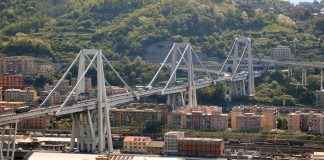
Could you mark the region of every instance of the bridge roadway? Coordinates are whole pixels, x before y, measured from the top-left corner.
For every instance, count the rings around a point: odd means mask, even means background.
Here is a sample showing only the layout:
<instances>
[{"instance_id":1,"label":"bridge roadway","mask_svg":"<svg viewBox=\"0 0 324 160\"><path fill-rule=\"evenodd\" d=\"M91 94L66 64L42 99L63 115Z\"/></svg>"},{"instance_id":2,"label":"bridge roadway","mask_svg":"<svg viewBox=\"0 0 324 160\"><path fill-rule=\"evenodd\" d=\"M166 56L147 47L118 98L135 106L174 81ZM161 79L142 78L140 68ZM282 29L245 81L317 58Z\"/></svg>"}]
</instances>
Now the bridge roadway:
<instances>
[{"instance_id":1,"label":"bridge roadway","mask_svg":"<svg viewBox=\"0 0 324 160\"><path fill-rule=\"evenodd\" d=\"M46 107L42 108L38 108L24 113L4 115L0 117L0 125L6 125L4 124L14 123L23 119L35 118L36 117L48 115L55 115L61 105L54 105ZM61 115L75 113L85 111L92 110L97 108L97 103L96 98L86 100L77 102L77 103L70 106L67 106L62 109L59 114ZM113 106L133 101L136 100L132 93L126 93L109 96L107 97L109 106ZM227 77L222 77L215 80L205 80L202 82L196 82L196 89L202 88L214 85L214 82L219 82L228 81L232 78L229 76ZM135 94L139 97L154 95L161 95L163 88L162 87L158 88L154 88L150 90L142 91L135 91ZM165 94L170 94L175 93L186 92L188 86L184 85L179 86L172 86L166 89ZM233 82L234 81L239 81L247 79L247 75L239 75L234 78Z\"/></svg>"},{"instance_id":2,"label":"bridge roadway","mask_svg":"<svg viewBox=\"0 0 324 160\"><path fill-rule=\"evenodd\" d=\"M265 62L271 64L276 64L288 66L306 67L313 68L324 69L324 65L318 64L311 64L305 63L294 61L281 61L269 59L261 59L262 62ZM261 61L258 59L253 59L253 61ZM247 61L246 57L245 59L242 60ZM233 59L228 59L231 61L233 61ZM256 65L255 63L254 66Z\"/></svg>"}]
</instances>

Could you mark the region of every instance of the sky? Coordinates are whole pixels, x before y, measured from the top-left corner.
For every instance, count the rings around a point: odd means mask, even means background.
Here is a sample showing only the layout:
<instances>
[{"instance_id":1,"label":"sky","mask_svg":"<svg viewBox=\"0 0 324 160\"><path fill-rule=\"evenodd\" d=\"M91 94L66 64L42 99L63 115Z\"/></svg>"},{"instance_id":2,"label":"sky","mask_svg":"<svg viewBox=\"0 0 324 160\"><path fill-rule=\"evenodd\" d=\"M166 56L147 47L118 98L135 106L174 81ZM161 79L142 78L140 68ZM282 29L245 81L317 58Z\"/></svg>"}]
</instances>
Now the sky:
<instances>
[{"instance_id":1,"label":"sky","mask_svg":"<svg viewBox=\"0 0 324 160\"><path fill-rule=\"evenodd\" d=\"M291 2L295 4L298 4L300 2L313 2L315 0L288 0Z\"/></svg>"}]
</instances>

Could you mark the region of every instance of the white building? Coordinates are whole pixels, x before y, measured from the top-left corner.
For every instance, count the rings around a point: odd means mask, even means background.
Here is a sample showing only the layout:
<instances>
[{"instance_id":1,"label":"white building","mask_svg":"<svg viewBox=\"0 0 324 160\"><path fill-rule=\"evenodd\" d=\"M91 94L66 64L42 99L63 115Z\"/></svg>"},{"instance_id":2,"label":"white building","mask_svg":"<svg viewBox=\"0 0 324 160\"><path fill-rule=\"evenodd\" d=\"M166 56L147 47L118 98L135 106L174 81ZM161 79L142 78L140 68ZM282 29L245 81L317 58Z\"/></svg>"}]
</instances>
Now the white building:
<instances>
[{"instance_id":1,"label":"white building","mask_svg":"<svg viewBox=\"0 0 324 160\"><path fill-rule=\"evenodd\" d=\"M184 138L184 132L170 131L171 132L167 132L164 136L164 143L165 141L164 149L164 153L170 155L177 155L178 153L178 140L182 138Z\"/></svg>"}]
</instances>

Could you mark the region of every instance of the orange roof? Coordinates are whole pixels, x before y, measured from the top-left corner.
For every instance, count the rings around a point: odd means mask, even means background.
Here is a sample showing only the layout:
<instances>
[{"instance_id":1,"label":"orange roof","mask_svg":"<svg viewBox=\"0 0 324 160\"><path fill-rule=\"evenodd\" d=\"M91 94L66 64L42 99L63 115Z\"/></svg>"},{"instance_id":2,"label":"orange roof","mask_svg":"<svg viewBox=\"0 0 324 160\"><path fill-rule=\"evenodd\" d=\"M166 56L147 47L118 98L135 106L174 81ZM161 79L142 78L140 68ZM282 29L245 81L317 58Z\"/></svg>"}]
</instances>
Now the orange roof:
<instances>
[{"instance_id":1,"label":"orange roof","mask_svg":"<svg viewBox=\"0 0 324 160\"><path fill-rule=\"evenodd\" d=\"M126 136L124 140L124 142L145 142L150 140L150 138L148 137L132 136Z\"/></svg>"}]
</instances>

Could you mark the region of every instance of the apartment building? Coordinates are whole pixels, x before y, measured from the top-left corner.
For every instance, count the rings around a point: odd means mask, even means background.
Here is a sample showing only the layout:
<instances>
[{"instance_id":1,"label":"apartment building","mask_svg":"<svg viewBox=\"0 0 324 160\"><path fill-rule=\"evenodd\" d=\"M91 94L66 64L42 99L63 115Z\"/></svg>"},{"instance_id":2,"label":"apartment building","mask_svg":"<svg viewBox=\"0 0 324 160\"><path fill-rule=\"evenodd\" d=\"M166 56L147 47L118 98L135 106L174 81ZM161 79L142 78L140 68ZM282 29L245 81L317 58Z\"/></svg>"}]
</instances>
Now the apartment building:
<instances>
[{"instance_id":1,"label":"apartment building","mask_svg":"<svg viewBox=\"0 0 324 160\"><path fill-rule=\"evenodd\" d=\"M237 130L236 121L236 117L241 114L243 113L244 109L245 108L239 107L233 107L231 113L230 112L231 118L231 129L233 130Z\"/></svg>"},{"instance_id":2,"label":"apartment building","mask_svg":"<svg viewBox=\"0 0 324 160\"><path fill-rule=\"evenodd\" d=\"M14 109L12 108L7 108L0 106L0 115L3 115L10 114L14 113Z\"/></svg>"},{"instance_id":3,"label":"apartment building","mask_svg":"<svg viewBox=\"0 0 324 160\"><path fill-rule=\"evenodd\" d=\"M245 114L241 114L236 117L236 130L241 131L248 131L246 132L255 131L260 131L261 129L261 125L262 115L256 115L253 113L243 113Z\"/></svg>"},{"instance_id":4,"label":"apartment building","mask_svg":"<svg viewBox=\"0 0 324 160\"><path fill-rule=\"evenodd\" d=\"M194 107L190 108L182 107L174 111L168 113L168 126L172 128L190 129L205 130L216 130L214 131L221 130L226 130L228 127L228 115L226 114L222 114L222 110L220 107L210 106L211 107L203 106L197 106L199 107Z\"/></svg>"},{"instance_id":5,"label":"apartment building","mask_svg":"<svg viewBox=\"0 0 324 160\"><path fill-rule=\"evenodd\" d=\"M159 155L163 153L164 145L164 141L150 141L147 146L147 153L150 154Z\"/></svg>"},{"instance_id":6,"label":"apartment building","mask_svg":"<svg viewBox=\"0 0 324 160\"><path fill-rule=\"evenodd\" d=\"M116 94L127 93L128 91L128 89L124 87L112 86L106 86L106 89L107 95L112 95Z\"/></svg>"},{"instance_id":7,"label":"apartment building","mask_svg":"<svg viewBox=\"0 0 324 160\"><path fill-rule=\"evenodd\" d=\"M16 74L12 75L8 74L0 74L0 88L1 86L3 90L10 89L24 89L24 78L22 74Z\"/></svg>"},{"instance_id":8,"label":"apartment building","mask_svg":"<svg viewBox=\"0 0 324 160\"><path fill-rule=\"evenodd\" d=\"M314 134L318 134L323 136L324 134L324 114L315 114L317 115L313 116L309 119L310 126L309 131Z\"/></svg>"},{"instance_id":9,"label":"apartment building","mask_svg":"<svg viewBox=\"0 0 324 160\"><path fill-rule=\"evenodd\" d=\"M230 116L231 114L231 126L232 130L241 130L237 125L238 120L237 119L238 116L241 116L241 120L244 117L248 120L249 119L248 116L252 114L252 115L250 118L254 119L252 118L260 117L261 119L260 123L261 123L258 127L263 130L268 131L273 130L271 129L276 129L276 125L277 111L275 108L268 107L250 106L236 106L238 107L233 107ZM245 113L249 113L245 115L245 117L244 115ZM242 123L239 125L243 125Z\"/></svg>"},{"instance_id":10,"label":"apartment building","mask_svg":"<svg viewBox=\"0 0 324 160\"><path fill-rule=\"evenodd\" d=\"M112 108L108 111L110 111L110 115L111 125L114 126L127 126L131 125L135 123L156 124L161 124L165 123L165 117L166 111L162 110L153 109L149 109L129 108Z\"/></svg>"},{"instance_id":11,"label":"apartment building","mask_svg":"<svg viewBox=\"0 0 324 160\"><path fill-rule=\"evenodd\" d=\"M40 116L42 117L37 117L29 119L24 119L20 121L19 120L18 127L20 129L41 129L45 130L49 128L50 124L50 116Z\"/></svg>"},{"instance_id":12,"label":"apartment building","mask_svg":"<svg viewBox=\"0 0 324 160\"><path fill-rule=\"evenodd\" d=\"M277 116L276 118L277 113L276 109L272 108L265 108L264 110L263 108L262 115L262 125L261 123L262 130L267 131L271 131L269 130L275 129L277 128L276 124L276 120Z\"/></svg>"},{"instance_id":13,"label":"apartment building","mask_svg":"<svg viewBox=\"0 0 324 160\"><path fill-rule=\"evenodd\" d=\"M0 107L5 108L10 108L14 110L14 112L17 108L21 107L26 106L26 102L12 102L4 101L0 101Z\"/></svg>"},{"instance_id":14,"label":"apartment building","mask_svg":"<svg viewBox=\"0 0 324 160\"><path fill-rule=\"evenodd\" d=\"M130 153L139 153L143 154L147 153L147 147L150 141L151 141L150 137L131 136L126 136L123 142L123 152Z\"/></svg>"},{"instance_id":15,"label":"apartment building","mask_svg":"<svg viewBox=\"0 0 324 160\"><path fill-rule=\"evenodd\" d=\"M323 119L324 115L323 113L316 113L313 111L311 111L307 113L299 111L295 111L297 112L289 113L287 118L288 122L288 130L293 131L297 131L310 132L310 133L323 135L324 133L324 123Z\"/></svg>"},{"instance_id":16,"label":"apartment building","mask_svg":"<svg viewBox=\"0 0 324 160\"><path fill-rule=\"evenodd\" d=\"M29 57L0 57L0 74L10 73L12 74L19 73L25 75L33 75L34 73L34 59Z\"/></svg>"},{"instance_id":17,"label":"apartment building","mask_svg":"<svg viewBox=\"0 0 324 160\"><path fill-rule=\"evenodd\" d=\"M51 77L53 77L55 72L54 67L53 65L47 64L41 64L37 67L38 69L38 70L34 72L37 73L38 76L42 76L41 75L48 78Z\"/></svg>"},{"instance_id":18,"label":"apartment building","mask_svg":"<svg viewBox=\"0 0 324 160\"><path fill-rule=\"evenodd\" d=\"M3 89L4 88L0 87L0 101L4 100L3 99L3 93L2 95L3 91Z\"/></svg>"},{"instance_id":19,"label":"apartment building","mask_svg":"<svg viewBox=\"0 0 324 160\"><path fill-rule=\"evenodd\" d=\"M167 132L164 136L164 153L168 155L178 155L178 143L179 139L184 138L184 132L170 131L171 132Z\"/></svg>"},{"instance_id":20,"label":"apartment building","mask_svg":"<svg viewBox=\"0 0 324 160\"><path fill-rule=\"evenodd\" d=\"M8 89L4 91L4 100L7 101L22 102L26 102L27 105L34 105L37 99L37 95L36 90L26 89L28 90L14 89Z\"/></svg>"}]
</instances>

